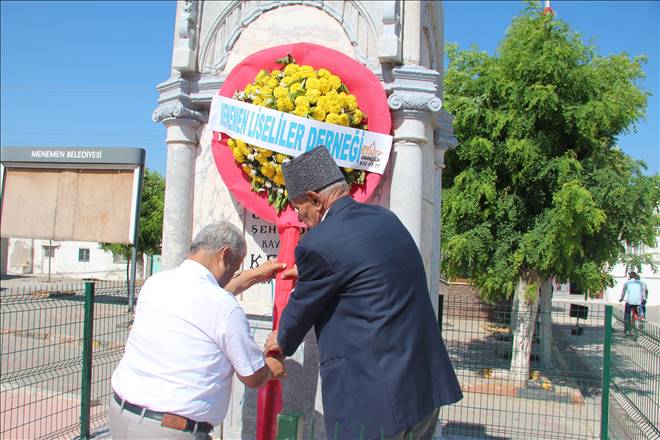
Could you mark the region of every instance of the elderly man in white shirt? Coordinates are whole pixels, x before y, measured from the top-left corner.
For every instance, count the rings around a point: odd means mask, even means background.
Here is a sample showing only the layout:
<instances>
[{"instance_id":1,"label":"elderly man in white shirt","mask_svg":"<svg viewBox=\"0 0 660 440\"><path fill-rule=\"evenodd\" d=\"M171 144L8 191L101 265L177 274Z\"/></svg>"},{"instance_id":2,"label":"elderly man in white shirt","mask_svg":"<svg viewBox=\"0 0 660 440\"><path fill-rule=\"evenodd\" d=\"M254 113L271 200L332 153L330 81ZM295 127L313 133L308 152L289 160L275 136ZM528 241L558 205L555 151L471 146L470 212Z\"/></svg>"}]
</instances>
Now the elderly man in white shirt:
<instances>
[{"instance_id":1,"label":"elderly man in white shirt","mask_svg":"<svg viewBox=\"0 0 660 440\"><path fill-rule=\"evenodd\" d=\"M113 439L136 438L205 439L213 428L222 422L228 409L233 372L247 387L256 388L273 378L277 379L285 377L283 358L268 354L266 358L253 340L245 314L234 296L254 284L273 278L285 265L272 260L255 269L234 276L246 254L246 244L241 232L229 222L221 221L204 227L192 242L188 259L175 269L159 273L148 279L141 290L134 320L123 357L112 376L113 395L110 410L110 432Z\"/></svg>"}]
</instances>

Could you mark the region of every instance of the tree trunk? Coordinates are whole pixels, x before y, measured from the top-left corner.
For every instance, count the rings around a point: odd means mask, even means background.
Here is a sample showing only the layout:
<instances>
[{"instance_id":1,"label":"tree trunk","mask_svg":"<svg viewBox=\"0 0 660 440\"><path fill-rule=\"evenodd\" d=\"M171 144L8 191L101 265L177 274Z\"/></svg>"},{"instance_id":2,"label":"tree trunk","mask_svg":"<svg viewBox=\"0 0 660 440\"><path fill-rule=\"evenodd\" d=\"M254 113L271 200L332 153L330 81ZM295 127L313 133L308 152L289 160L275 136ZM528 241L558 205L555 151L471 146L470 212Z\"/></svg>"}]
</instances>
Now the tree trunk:
<instances>
[{"instance_id":1,"label":"tree trunk","mask_svg":"<svg viewBox=\"0 0 660 440\"><path fill-rule=\"evenodd\" d=\"M541 348L540 359L541 367L544 369L552 369L552 356L551 352L552 342L552 286L550 279L546 279L541 285L540 292L540 342Z\"/></svg>"},{"instance_id":2,"label":"tree trunk","mask_svg":"<svg viewBox=\"0 0 660 440\"><path fill-rule=\"evenodd\" d=\"M520 278L514 295L512 316L513 326L512 325L513 338L512 355L509 374L511 379L516 386L521 386L526 387L529 376L530 364L530 358L532 347L538 303L538 277L534 274L523 274Z\"/></svg>"}]
</instances>

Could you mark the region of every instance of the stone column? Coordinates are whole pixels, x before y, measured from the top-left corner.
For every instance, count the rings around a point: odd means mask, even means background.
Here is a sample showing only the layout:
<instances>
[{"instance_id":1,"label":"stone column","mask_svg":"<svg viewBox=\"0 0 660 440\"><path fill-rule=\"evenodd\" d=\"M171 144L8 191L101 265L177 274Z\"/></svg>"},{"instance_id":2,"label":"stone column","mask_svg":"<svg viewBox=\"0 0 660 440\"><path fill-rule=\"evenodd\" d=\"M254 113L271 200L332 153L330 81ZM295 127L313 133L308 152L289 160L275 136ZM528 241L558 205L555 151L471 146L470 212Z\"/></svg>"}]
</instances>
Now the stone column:
<instances>
[{"instance_id":1,"label":"stone column","mask_svg":"<svg viewBox=\"0 0 660 440\"><path fill-rule=\"evenodd\" d=\"M426 127L424 112L403 108L403 103L396 94L391 96L390 105L393 110L394 133L393 146L393 167L390 197L390 209L394 211L410 232L417 245L421 250L422 228L422 202L423 148L427 146Z\"/></svg>"},{"instance_id":2,"label":"stone column","mask_svg":"<svg viewBox=\"0 0 660 440\"><path fill-rule=\"evenodd\" d=\"M433 219L424 217L424 178L432 179L435 172L432 150L433 146L431 137L436 114L440 111L441 101L438 96L440 76L439 72L417 65L404 65L385 72L384 77L390 95L388 99L389 106L392 110L394 138L393 142L392 167L393 171L391 187L390 209L397 214L409 231L421 251L426 247L424 243L430 242L432 236L424 237L424 223ZM428 271L431 261L425 258L425 262ZM425 161L425 156L432 159ZM438 226L430 225L432 229Z\"/></svg>"},{"instance_id":3,"label":"stone column","mask_svg":"<svg viewBox=\"0 0 660 440\"><path fill-rule=\"evenodd\" d=\"M180 102L159 107L154 113L152 118L155 122L162 121L167 129L167 137L166 142L168 147L166 183L164 206L163 236L162 249L162 266L163 270L171 269L181 263L187 255L191 239L193 205L195 160L198 143L198 130L203 120L202 113L189 109Z\"/></svg>"}]
</instances>

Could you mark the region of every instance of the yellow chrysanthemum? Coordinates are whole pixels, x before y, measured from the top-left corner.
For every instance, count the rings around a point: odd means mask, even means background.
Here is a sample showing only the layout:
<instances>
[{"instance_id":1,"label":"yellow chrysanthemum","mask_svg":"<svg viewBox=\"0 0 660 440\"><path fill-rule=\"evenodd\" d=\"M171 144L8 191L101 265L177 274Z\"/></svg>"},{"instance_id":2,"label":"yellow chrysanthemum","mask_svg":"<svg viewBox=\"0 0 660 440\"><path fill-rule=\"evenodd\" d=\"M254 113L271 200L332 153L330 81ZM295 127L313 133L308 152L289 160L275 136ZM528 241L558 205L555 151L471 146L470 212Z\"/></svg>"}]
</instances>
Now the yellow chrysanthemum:
<instances>
[{"instance_id":1,"label":"yellow chrysanthemum","mask_svg":"<svg viewBox=\"0 0 660 440\"><path fill-rule=\"evenodd\" d=\"M317 87L322 94L326 94L327 93L331 90L331 86L329 82L326 78L322 78L318 80L318 85Z\"/></svg>"},{"instance_id":2,"label":"yellow chrysanthemum","mask_svg":"<svg viewBox=\"0 0 660 440\"><path fill-rule=\"evenodd\" d=\"M339 115L335 113L328 113L325 118L325 122L331 123L332 124L336 124L338 123Z\"/></svg>"},{"instance_id":3,"label":"yellow chrysanthemum","mask_svg":"<svg viewBox=\"0 0 660 440\"><path fill-rule=\"evenodd\" d=\"M268 85L268 83L270 80L271 79L269 75L266 75L258 81L257 80L257 85L264 87Z\"/></svg>"},{"instance_id":4,"label":"yellow chrysanthemum","mask_svg":"<svg viewBox=\"0 0 660 440\"><path fill-rule=\"evenodd\" d=\"M334 75L331 75L327 78L330 85L333 90L337 90L341 85L341 80L338 76Z\"/></svg>"},{"instance_id":5,"label":"yellow chrysanthemum","mask_svg":"<svg viewBox=\"0 0 660 440\"><path fill-rule=\"evenodd\" d=\"M263 69L259 71L259 72L255 78L255 81L260 82L264 79L264 78L269 76L268 72L265 70Z\"/></svg>"},{"instance_id":6,"label":"yellow chrysanthemum","mask_svg":"<svg viewBox=\"0 0 660 440\"><path fill-rule=\"evenodd\" d=\"M301 117L307 117L307 116L309 113L309 107L299 106L297 106L293 111L294 114Z\"/></svg>"},{"instance_id":7,"label":"yellow chrysanthemum","mask_svg":"<svg viewBox=\"0 0 660 440\"><path fill-rule=\"evenodd\" d=\"M289 91L290 89L290 93L295 94L302 90L302 84L298 82L291 85Z\"/></svg>"},{"instance_id":8,"label":"yellow chrysanthemum","mask_svg":"<svg viewBox=\"0 0 660 440\"><path fill-rule=\"evenodd\" d=\"M325 120L326 114L326 112L323 107L315 107L312 111L312 117L316 120L322 121Z\"/></svg>"},{"instance_id":9,"label":"yellow chrysanthemum","mask_svg":"<svg viewBox=\"0 0 660 440\"><path fill-rule=\"evenodd\" d=\"M326 102L327 100L325 96L319 96L318 101L317 99L316 105L317 107L322 109L327 112L326 106Z\"/></svg>"},{"instance_id":10,"label":"yellow chrysanthemum","mask_svg":"<svg viewBox=\"0 0 660 440\"><path fill-rule=\"evenodd\" d=\"M266 177L270 179L275 175L276 171L275 167L272 163L268 162L268 163L263 164L260 169L262 174Z\"/></svg>"},{"instance_id":11,"label":"yellow chrysanthemum","mask_svg":"<svg viewBox=\"0 0 660 440\"><path fill-rule=\"evenodd\" d=\"M324 68L320 68L317 72L318 76L322 78L325 77L332 75L328 70Z\"/></svg>"},{"instance_id":12,"label":"yellow chrysanthemum","mask_svg":"<svg viewBox=\"0 0 660 440\"><path fill-rule=\"evenodd\" d=\"M233 138L229 138L227 142L227 145L232 149L234 149L236 145L235 140Z\"/></svg>"},{"instance_id":13,"label":"yellow chrysanthemum","mask_svg":"<svg viewBox=\"0 0 660 440\"><path fill-rule=\"evenodd\" d=\"M278 69L274 69L276 70L271 71L270 76L272 78L280 78L282 73L282 71Z\"/></svg>"},{"instance_id":14,"label":"yellow chrysanthemum","mask_svg":"<svg viewBox=\"0 0 660 440\"><path fill-rule=\"evenodd\" d=\"M308 98L304 96L299 96L295 99L295 103L296 107L307 107L307 109L310 105L310 103L309 98Z\"/></svg>"},{"instance_id":15,"label":"yellow chrysanthemum","mask_svg":"<svg viewBox=\"0 0 660 440\"><path fill-rule=\"evenodd\" d=\"M280 111L288 112L294 109L294 105L292 101L289 96L285 96L287 97L279 98L277 100L277 109Z\"/></svg>"},{"instance_id":16,"label":"yellow chrysanthemum","mask_svg":"<svg viewBox=\"0 0 660 440\"><path fill-rule=\"evenodd\" d=\"M358 107L357 103L357 99L354 95L348 94L345 98L344 104L348 109L349 111L353 111L357 109Z\"/></svg>"},{"instance_id":17,"label":"yellow chrysanthemum","mask_svg":"<svg viewBox=\"0 0 660 440\"><path fill-rule=\"evenodd\" d=\"M243 164L242 167L243 172L247 174L249 176L251 176L251 172L252 170L251 166L247 164Z\"/></svg>"},{"instance_id":18,"label":"yellow chrysanthemum","mask_svg":"<svg viewBox=\"0 0 660 440\"><path fill-rule=\"evenodd\" d=\"M326 110L330 113L337 113L337 114L341 112L342 107L340 99L336 96L326 96L326 98L324 101L324 106Z\"/></svg>"},{"instance_id":19,"label":"yellow chrysanthemum","mask_svg":"<svg viewBox=\"0 0 660 440\"><path fill-rule=\"evenodd\" d=\"M244 155L241 153L240 149L236 148L237 149L232 150L233 155L235 159L238 163L244 163L246 159Z\"/></svg>"},{"instance_id":20,"label":"yellow chrysanthemum","mask_svg":"<svg viewBox=\"0 0 660 440\"><path fill-rule=\"evenodd\" d=\"M348 114L344 113L343 113L339 115L337 119L337 124L345 126L348 126L349 124L349 118Z\"/></svg>"},{"instance_id":21,"label":"yellow chrysanthemum","mask_svg":"<svg viewBox=\"0 0 660 440\"><path fill-rule=\"evenodd\" d=\"M257 154L261 156L267 158L271 157L273 155L273 151L271 150L266 149L262 148L257 148Z\"/></svg>"},{"instance_id":22,"label":"yellow chrysanthemum","mask_svg":"<svg viewBox=\"0 0 660 440\"><path fill-rule=\"evenodd\" d=\"M289 92L289 90L288 89L284 87L278 86L273 91L273 95L277 98L288 96Z\"/></svg>"},{"instance_id":23,"label":"yellow chrysanthemum","mask_svg":"<svg viewBox=\"0 0 660 440\"><path fill-rule=\"evenodd\" d=\"M306 74L312 73L312 74L316 75L315 69L312 66L308 65L304 65L300 66L300 72Z\"/></svg>"},{"instance_id":24,"label":"yellow chrysanthemum","mask_svg":"<svg viewBox=\"0 0 660 440\"><path fill-rule=\"evenodd\" d=\"M318 78L312 77L313 78L309 78L306 83L306 87L307 91L312 90L317 90L318 92L319 80Z\"/></svg>"},{"instance_id":25,"label":"yellow chrysanthemum","mask_svg":"<svg viewBox=\"0 0 660 440\"><path fill-rule=\"evenodd\" d=\"M278 163L282 163L284 160L288 158L288 156L284 154L278 153L275 156L276 160Z\"/></svg>"},{"instance_id":26,"label":"yellow chrysanthemum","mask_svg":"<svg viewBox=\"0 0 660 440\"><path fill-rule=\"evenodd\" d=\"M237 148L243 155L247 156L247 155L252 153L252 150L250 146L243 141L237 138L236 143Z\"/></svg>"},{"instance_id":27,"label":"yellow chrysanthemum","mask_svg":"<svg viewBox=\"0 0 660 440\"><path fill-rule=\"evenodd\" d=\"M294 63L290 63L292 64L288 64L284 69L284 74L289 76L292 75L296 73L300 70L300 66Z\"/></svg>"},{"instance_id":28,"label":"yellow chrysanthemum","mask_svg":"<svg viewBox=\"0 0 660 440\"><path fill-rule=\"evenodd\" d=\"M268 81L267 84L271 89L275 89L279 84L280 83L278 79L274 78L271 77Z\"/></svg>"},{"instance_id":29,"label":"yellow chrysanthemum","mask_svg":"<svg viewBox=\"0 0 660 440\"><path fill-rule=\"evenodd\" d=\"M306 91L305 95L309 100L310 103L313 104L317 102L321 94L321 92L317 89L312 89L308 88Z\"/></svg>"},{"instance_id":30,"label":"yellow chrysanthemum","mask_svg":"<svg viewBox=\"0 0 660 440\"><path fill-rule=\"evenodd\" d=\"M358 125L362 122L363 118L363 113L361 110L357 109L353 112L353 114L351 119L351 123L354 125Z\"/></svg>"},{"instance_id":31,"label":"yellow chrysanthemum","mask_svg":"<svg viewBox=\"0 0 660 440\"><path fill-rule=\"evenodd\" d=\"M281 185L280 186L284 185L284 177L282 173L281 172L277 172L273 178L273 182L277 185Z\"/></svg>"}]
</instances>

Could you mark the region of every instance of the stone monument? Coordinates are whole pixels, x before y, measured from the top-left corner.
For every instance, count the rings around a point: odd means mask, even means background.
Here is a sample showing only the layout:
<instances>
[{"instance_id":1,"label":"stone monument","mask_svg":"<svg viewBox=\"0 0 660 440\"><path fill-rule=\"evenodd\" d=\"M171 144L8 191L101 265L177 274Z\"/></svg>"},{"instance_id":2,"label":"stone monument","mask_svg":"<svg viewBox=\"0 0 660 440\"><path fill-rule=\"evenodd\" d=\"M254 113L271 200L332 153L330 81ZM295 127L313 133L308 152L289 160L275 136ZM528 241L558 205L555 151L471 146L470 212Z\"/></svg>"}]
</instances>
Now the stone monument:
<instances>
[{"instance_id":1,"label":"stone monument","mask_svg":"<svg viewBox=\"0 0 660 440\"><path fill-rule=\"evenodd\" d=\"M432 304L437 311L439 274L441 175L445 151L455 146L450 117L442 108L443 34L443 7L440 1L326 1L304 0L260 1L203 1L178 0L171 76L157 87L160 93L158 106L153 113L153 120L164 124L167 129L167 165L162 260L163 270L175 267L186 257L192 236L203 226L220 218L229 219L245 232L249 252L242 266L248 269L278 255L279 239L276 226L255 216L233 197L218 172L211 148L213 133L207 124L211 102L234 67L251 54L270 47L300 42L317 44L346 54L371 70L382 83L391 112L393 142L387 168L370 202L387 207L396 213L409 230L421 251L426 267ZM311 331L301 348L287 363L289 378L284 384L284 409L304 413L304 438L324 438L315 335ZM226 438L255 438L256 391L246 389L236 379L230 408L221 430L216 429L214 436ZM273 282L252 287L238 298L248 315L257 344L262 344L271 328L274 290Z\"/></svg>"}]
</instances>

